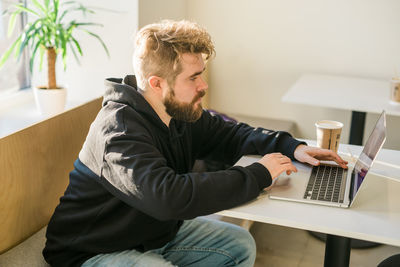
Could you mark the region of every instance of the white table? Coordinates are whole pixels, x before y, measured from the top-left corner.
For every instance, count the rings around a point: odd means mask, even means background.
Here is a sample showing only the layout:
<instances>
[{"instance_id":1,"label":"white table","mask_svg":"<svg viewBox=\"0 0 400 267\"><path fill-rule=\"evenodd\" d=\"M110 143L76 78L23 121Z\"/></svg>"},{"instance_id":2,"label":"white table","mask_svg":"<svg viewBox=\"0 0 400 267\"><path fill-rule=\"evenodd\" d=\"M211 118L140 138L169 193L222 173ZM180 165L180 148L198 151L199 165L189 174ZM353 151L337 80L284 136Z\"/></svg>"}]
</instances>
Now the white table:
<instances>
[{"instance_id":1,"label":"white table","mask_svg":"<svg viewBox=\"0 0 400 267\"><path fill-rule=\"evenodd\" d=\"M308 74L302 76L288 91L283 97L281 101L292 103L349 110L352 110L352 118L350 130L350 138L349 143L354 144L361 145L364 131L366 113L381 113L384 109L388 115L400 116L400 105L394 105L389 103L390 86L389 81L383 80L364 79L341 76L322 75L314 74Z\"/></svg>"},{"instance_id":2,"label":"white table","mask_svg":"<svg viewBox=\"0 0 400 267\"><path fill-rule=\"evenodd\" d=\"M328 234L325 252L325 266L336 266L338 257L350 257L350 238L354 238L396 246L400 246L400 151L383 149L368 174L370 178L365 182L373 183L375 189L373 193L367 196L364 194L357 198L351 208L346 209L276 200L270 200L266 194L262 195L256 200L238 207L217 213L225 216L251 220L266 223L324 233ZM349 148L353 155L358 155L363 147L357 146L340 144L339 151L344 158L349 159ZM254 158L244 156L237 164L241 165L251 164ZM304 140L310 145L315 145L314 141ZM376 174L384 175L385 177Z\"/></svg>"}]
</instances>

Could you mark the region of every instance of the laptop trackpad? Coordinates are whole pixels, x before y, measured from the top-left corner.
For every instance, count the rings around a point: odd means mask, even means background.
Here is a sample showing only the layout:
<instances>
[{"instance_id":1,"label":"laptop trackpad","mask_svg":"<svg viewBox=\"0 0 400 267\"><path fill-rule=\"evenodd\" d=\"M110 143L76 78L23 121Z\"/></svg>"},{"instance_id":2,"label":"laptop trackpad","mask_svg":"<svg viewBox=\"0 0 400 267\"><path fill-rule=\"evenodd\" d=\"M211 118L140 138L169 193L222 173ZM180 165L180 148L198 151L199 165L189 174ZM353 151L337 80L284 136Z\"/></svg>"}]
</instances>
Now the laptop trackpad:
<instances>
[{"instance_id":1,"label":"laptop trackpad","mask_svg":"<svg viewBox=\"0 0 400 267\"><path fill-rule=\"evenodd\" d=\"M266 190L271 198L277 197L278 198L286 198L303 199L309 176L311 172L310 168L306 170L301 170L297 173L293 173L290 175L285 174L280 176L274 181L273 185Z\"/></svg>"}]
</instances>

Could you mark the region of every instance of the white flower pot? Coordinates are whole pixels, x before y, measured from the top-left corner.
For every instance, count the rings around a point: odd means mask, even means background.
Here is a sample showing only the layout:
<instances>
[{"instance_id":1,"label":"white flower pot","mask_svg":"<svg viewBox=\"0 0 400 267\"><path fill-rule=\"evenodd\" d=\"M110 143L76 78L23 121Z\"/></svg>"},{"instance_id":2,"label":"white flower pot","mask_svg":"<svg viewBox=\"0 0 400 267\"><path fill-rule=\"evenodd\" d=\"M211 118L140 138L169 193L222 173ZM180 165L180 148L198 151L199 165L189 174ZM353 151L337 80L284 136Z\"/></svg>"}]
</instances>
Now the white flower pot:
<instances>
[{"instance_id":1,"label":"white flower pot","mask_svg":"<svg viewBox=\"0 0 400 267\"><path fill-rule=\"evenodd\" d=\"M66 88L62 87L57 89L42 89L34 86L34 95L35 101L41 115L48 117L49 116L53 116L63 111L65 107L66 99Z\"/></svg>"}]
</instances>

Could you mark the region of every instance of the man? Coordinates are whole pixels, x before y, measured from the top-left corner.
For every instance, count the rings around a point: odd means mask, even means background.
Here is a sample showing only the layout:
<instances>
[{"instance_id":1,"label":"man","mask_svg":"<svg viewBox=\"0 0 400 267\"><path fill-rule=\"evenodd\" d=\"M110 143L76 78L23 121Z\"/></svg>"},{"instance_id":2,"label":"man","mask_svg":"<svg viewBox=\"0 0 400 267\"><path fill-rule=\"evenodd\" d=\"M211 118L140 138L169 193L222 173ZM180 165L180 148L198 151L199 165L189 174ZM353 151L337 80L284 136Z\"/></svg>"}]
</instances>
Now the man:
<instances>
[{"instance_id":1,"label":"man","mask_svg":"<svg viewBox=\"0 0 400 267\"><path fill-rule=\"evenodd\" d=\"M345 167L346 163L334 152L309 147L293 138L286 132L277 132L224 121L218 116L212 116L201 108L201 100L208 86L201 76L205 69L205 60L214 55L214 47L208 33L196 24L185 21L165 21L149 25L140 30L136 38L134 65L136 76L128 76L124 79L108 79L102 108L91 126L86 140L70 175L70 183L48 226L46 246L43 253L47 261L55 266L253 266L256 250L254 240L248 232L239 227L222 222L203 219L197 217L237 206L255 198L282 172L297 172L290 159L317 165L320 159L333 160ZM232 167L224 171L197 173L191 172L195 159L212 159L232 165L244 154L258 154L264 156L258 162L246 167Z\"/></svg>"}]
</instances>

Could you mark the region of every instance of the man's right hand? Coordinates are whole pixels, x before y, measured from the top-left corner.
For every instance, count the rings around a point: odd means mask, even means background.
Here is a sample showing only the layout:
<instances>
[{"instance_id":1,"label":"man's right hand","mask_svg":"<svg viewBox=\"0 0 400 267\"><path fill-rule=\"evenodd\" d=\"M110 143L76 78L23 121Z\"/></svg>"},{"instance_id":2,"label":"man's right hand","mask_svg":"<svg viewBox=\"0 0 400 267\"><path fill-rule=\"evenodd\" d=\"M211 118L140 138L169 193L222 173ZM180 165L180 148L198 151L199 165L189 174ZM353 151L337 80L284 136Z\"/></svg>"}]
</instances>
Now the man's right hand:
<instances>
[{"instance_id":1,"label":"man's right hand","mask_svg":"<svg viewBox=\"0 0 400 267\"><path fill-rule=\"evenodd\" d=\"M278 177L279 175L285 171L287 175L289 175L293 172L297 172L297 169L293 164L290 158L280 153L270 153L272 154L267 154L262 157L258 162L263 165L267 168L271 175L271 178L274 179Z\"/></svg>"}]
</instances>

